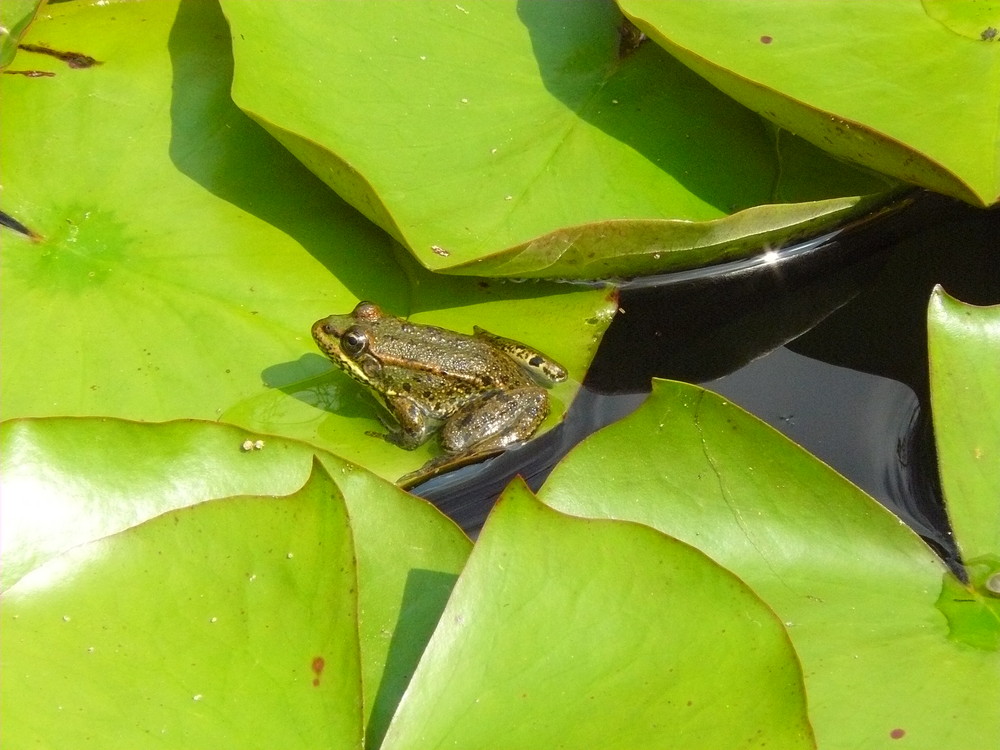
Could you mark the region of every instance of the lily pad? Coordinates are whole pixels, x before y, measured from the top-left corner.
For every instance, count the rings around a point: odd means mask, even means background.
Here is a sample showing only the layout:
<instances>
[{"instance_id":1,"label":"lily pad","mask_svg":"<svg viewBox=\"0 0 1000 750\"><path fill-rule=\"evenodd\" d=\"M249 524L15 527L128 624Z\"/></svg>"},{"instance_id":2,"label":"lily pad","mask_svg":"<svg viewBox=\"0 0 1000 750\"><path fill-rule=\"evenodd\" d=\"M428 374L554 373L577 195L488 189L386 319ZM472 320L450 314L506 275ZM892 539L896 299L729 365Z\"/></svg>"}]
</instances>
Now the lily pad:
<instances>
[{"instance_id":1,"label":"lily pad","mask_svg":"<svg viewBox=\"0 0 1000 750\"><path fill-rule=\"evenodd\" d=\"M544 486L539 499L562 511L588 517L625 519L647 524L694 546L737 575L768 603L784 622L803 667L811 720L819 746L826 748L876 747L905 736L908 748L977 747L1000 726L1000 657L985 635L998 630L997 622L979 619L975 628L950 628L942 599L964 588L917 535L875 501L779 433L715 394L682 383L655 381L652 396L636 413L588 438L559 465ZM1000 524L994 504L991 525Z\"/></svg>"},{"instance_id":2,"label":"lily pad","mask_svg":"<svg viewBox=\"0 0 1000 750\"><path fill-rule=\"evenodd\" d=\"M540 504L521 482L507 489L486 524L385 738L384 750L433 747L504 748L574 747L631 748L813 747L799 666L779 619L738 579L692 548L640 525L566 517Z\"/></svg>"},{"instance_id":3,"label":"lily pad","mask_svg":"<svg viewBox=\"0 0 1000 750\"><path fill-rule=\"evenodd\" d=\"M5 675L1 688L4 707L4 742L10 746L99 748L148 746L152 738L163 747L279 747L293 744L316 747L360 747L363 729L356 569L347 509L334 484L319 473L301 491L287 498L234 498L172 511L114 536L83 545L34 570L5 593L0 638Z\"/></svg>"},{"instance_id":4,"label":"lily pad","mask_svg":"<svg viewBox=\"0 0 1000 750\"><path fill-rule=\"evenodd\" d=\"M21 36L34 17L41 4L41 0L6 0L0 8L0 67L6 67L14 57ZM27 71L17 71L23 75L32 75Z\"/></svg>"},{"instance_id":5,"label":"lily pad","mask_svg":"<svg viewBox=\"0 0 1000 750\"><path fill-rule=\"evenodd\" d=\"M935 0L891 2L861 2L834 0L818 3L787 3L782 0L712 3L694 1L620 0L619 6L641 29L687 66L740 103L830 153L915 184L985 207L1000 200L1000 11L998 3L967 0Z\"/></svg>"},{"instance_id":6,"label":"lily pad","mask_svg":"<svg viewBox=\"0 0 1000 750\"><path fill-rule=\"evenodd\" d=\"M320 355L308 333L315 319L350 311L361 297L374 300L395 314L471 332L474 324L544 350L570 370L572 380L553 390L553 425L571 399L615 306L607 290L477 279L446 279L424 271L385 234L344 203L235 106L229 97L233 55L224 19L215 3L155 2L51 5L31 26L23 41L58 52L72 51L94 59L91 67L74 67L51 54L21 49L15 63L49 72L52 77L1 76L4 188L1 209L30 230L28 235L3 226L0 309L4 322L0 403L3 417L100 415L150 421L186 418L223 419L256 431L299 438L363 463L390 479L420 466L434 451L433 445L411 454L363 434L378 427L378 407L363 390Z\"/></svg>"},{"instance_id":7,"label":"lily pad","mask_svg":"<svg viewBox=\"0 0 1000 750\"><path fill-rule=\"evenodd\" d=\"M573 519L541 506L522 485L510 489L486 529L456 593L442 613L470 543L435 509L359 468L323 455L303 487L289 496L214 497L231 487L280 490L310 467L309 447L279 438L243 452L237 428L203 423L140 424L96 419L15 420L2 426L4 567L24 559L23 548L57 536L63 548L36 557L4 593L0 647L4 663L5 740L21 746L108 747L108 741L141 746L153 735L165 747L284 746L290 737L307 746L359 747L379 747L389 718L397 714L383 747L427 747L428 730L464 738L463 747L492 746L502 731L506 747L571 746L718 747L750 739L788 747L813 747L799 666L780 621L739 579L686 545L637 524ZM75 536L59 525L64 515L77 522Z\"/></svg>"},{"instance_id":8,"label":"lily pad","mask_svg":"<svg viewBox=\"0 0 1000 750\"><path fill-rule=\"evenodd\" d=\"M703 265L741 256L862 211L895 183L853 169L789 134L781 133L698 78L653 44L627 45L622 16L612 3L507 3L483 2L329 3L223 2L235 53L234 101L349 202L406 245L423 266L448 273L530 277L604 278Z\"/></svg>"},{"instance_id":9,"label":"lily pad","mask_svg":"<svg viewBox=\"0 0 1000 750\"><path fill-rule=\"evenodd\" d=\"M1000 344L1000 306L984 308L963 304L938 287L932 293L928 314L930 370L935 437L939 455L941 479L948 506L948 515L964 558L969 561L985 556L994 556L994 572L1000 572L1000 524L997 507L1000 496Z\"/></svg>"},{"instance_id":10,"label":"lily pad","mask_svg":"<svg viewBox=\"0 0 1000 750\"><path fill-rule=\"evenodd\" d=\"M234 495L286 495L299 489L310 475L315 448L296 441L255 434L227 425L189 421L160 424L143 424L111 419L19 419L0 424L0 480L4 488L4 501L0 506L0 524L4 599L27 579L51 566L64 570L77 565L58 556L69 551L127 531L159 515ZM320 451L320 460L347 504L360 608L359 632L367 735L381 736L472 545L453 523L430 506L350 463ZM257 543L245 528L272 522L247 506L231 521L235 538L227 543L243 552ZM176 574L191 576L191 585L203 585L207 564L196 561ZM159 584L148 577L134 585L154 591Z\"/></svg>"}]
</instances>

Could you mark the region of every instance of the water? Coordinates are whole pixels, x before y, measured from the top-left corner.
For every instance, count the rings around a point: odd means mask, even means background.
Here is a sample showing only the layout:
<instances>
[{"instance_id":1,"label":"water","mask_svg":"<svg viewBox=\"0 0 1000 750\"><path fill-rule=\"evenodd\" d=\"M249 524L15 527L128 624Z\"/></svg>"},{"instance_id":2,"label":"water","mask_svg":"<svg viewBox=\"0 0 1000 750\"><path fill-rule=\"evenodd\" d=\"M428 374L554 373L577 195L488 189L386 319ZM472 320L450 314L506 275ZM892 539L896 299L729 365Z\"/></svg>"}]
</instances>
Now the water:
<instances>
[{"instance_id":1,"label":"water","mask_svg":"<svg viewBox=\"0 0 1000 750\"><path fill-rule=\"evenodd\" d=\"M792 247L767 251L748 261L642 280L622 288L619 311L602 343L581 392L561 427L493 460L426 483L418 489L473 535L480 527L500 490L518 472L537 488L559 458L586 435L630 413L644 401L652 376L702 384L739 404L790 437L891 509L952 562L955 552L941 503L929 409L925 311L932 287L940 282L951 295L975 305L1000 304L1000 212L974 209L938 196L919 194L904 208Z\"/></svg>"}]
</instances>

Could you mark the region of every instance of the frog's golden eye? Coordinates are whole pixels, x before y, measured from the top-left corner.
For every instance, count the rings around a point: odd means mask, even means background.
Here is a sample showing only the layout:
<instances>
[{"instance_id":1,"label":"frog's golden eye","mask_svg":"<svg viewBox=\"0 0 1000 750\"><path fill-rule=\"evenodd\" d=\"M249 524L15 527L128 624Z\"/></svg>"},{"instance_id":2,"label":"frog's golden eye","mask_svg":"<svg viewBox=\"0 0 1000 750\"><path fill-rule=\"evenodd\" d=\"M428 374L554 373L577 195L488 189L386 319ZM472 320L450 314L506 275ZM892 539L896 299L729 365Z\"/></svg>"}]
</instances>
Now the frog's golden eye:
<instances>
[{"instance_id":1,"label":"frog's golden eye","mask_svg":"<svg viewBox=\"0 0 1000 750\"><path fill-rule=\"evenodd\" d=\"M345 331L340 340L343 351L348 355L353 357L356 356L365 350L368 344L368 337L365 331L361 328L357 326L352 326Z\"/></svg>"}]
</instances>

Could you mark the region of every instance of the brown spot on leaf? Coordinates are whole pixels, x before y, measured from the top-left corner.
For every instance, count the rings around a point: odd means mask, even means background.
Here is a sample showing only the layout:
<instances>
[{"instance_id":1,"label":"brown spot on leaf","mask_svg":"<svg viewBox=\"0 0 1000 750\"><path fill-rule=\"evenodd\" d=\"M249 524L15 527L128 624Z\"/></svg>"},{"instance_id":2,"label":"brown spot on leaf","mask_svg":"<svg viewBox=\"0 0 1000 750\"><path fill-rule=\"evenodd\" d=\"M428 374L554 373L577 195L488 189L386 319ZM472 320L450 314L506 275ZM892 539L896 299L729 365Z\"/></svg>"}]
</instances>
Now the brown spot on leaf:
<instances>
[{"instance_id":1,"label":"brown spot on leaf","mask_svg":"<svg viewBox=\"0 0 1000 750\"><path fill-rule=\"evenodd\" d=\"M325 666L325 660L320 656L316 656L312 661L311 666L313 673L314 671L315 676L312 682L313 686L319 686L321 676Z\"/></svg>"},{"instance_id":2,"label":"brown spot on leaf","mask_svg":"<svg viewBox=\"0 0 1000 750\"><path fill-rule=\"evenodd\" d=\"M55 73L50 71L30 70L4 70L3 73L5 74L22 75L29 78L46 77L54 77Z\"/></svg>"},{"instance_id":3,"label":"brown spot on leaf","mask_svg":"<svg viewBox=\"0 0 1000 750\"><path fill-rule=\"evenodd\" d=\"M65 62L70 68L79 69L88 68L102 63L91 56L79 52L65 51L55 50L41 45L29 44L21 44L17 46L24 51L48 55Z\"/></svg>"}]
</instances>

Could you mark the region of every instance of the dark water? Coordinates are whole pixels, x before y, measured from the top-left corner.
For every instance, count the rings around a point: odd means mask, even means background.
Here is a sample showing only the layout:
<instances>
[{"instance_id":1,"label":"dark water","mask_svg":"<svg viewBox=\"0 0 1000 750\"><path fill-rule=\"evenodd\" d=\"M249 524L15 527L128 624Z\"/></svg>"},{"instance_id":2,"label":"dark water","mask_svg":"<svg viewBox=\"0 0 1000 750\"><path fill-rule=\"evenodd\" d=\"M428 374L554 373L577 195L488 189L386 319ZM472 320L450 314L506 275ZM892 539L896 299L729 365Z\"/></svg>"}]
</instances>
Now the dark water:
<instances>
[{"instance_id":1,"label":"dark water","mask_svg":"<svg viewBox=\"0 0 1000 750\"><path fill-rule=\"evenodd\" d=\"M494 460L430 481L418 489L471 533L477 532L502 487L518 472L537 487L562 455L589 433L630 413L644 401L652 376L702 384L737 403L792 438L898 514L949 559L955 555L941 503L929 408L925 309L935 283L964 302L981 305L1000 304L1000 211L978 210L938 196L917 194L903 207L811 241L763 254L750 261L638 281L622 288L619 313L606 334L580 394L561 427Z\"/></svg>"}]
</instances>

